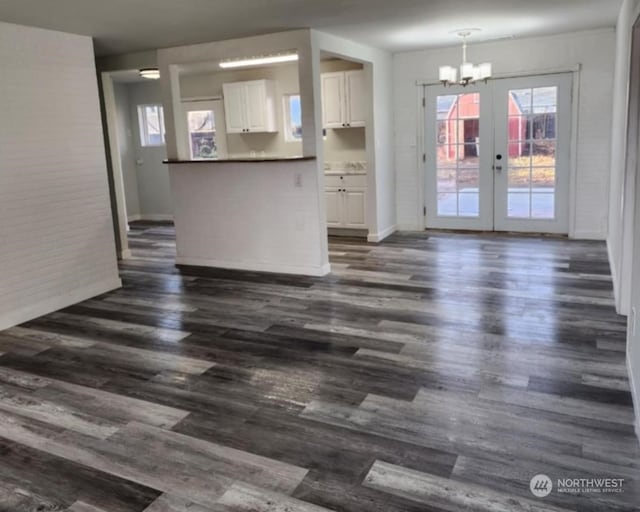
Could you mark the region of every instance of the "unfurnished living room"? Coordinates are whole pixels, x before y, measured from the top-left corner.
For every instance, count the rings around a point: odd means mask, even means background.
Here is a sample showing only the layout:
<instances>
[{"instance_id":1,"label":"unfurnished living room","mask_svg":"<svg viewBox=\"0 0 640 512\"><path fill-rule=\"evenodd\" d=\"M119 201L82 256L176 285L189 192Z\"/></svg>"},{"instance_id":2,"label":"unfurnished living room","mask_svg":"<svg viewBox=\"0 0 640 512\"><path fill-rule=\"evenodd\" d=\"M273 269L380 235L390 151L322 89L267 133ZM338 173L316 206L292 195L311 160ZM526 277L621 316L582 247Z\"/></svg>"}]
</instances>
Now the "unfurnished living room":
<instances>
[{"instance_id":1,"label":"unfurnished living room","mask_svg":"<svg viewBox=\"0 0 640 512\"><path fill-rule=\"evenodd\" d=\"M640 141L640 0L394 0L109 0L0 0L0 512L640 512Z\"/></svg>"}]
</instances>

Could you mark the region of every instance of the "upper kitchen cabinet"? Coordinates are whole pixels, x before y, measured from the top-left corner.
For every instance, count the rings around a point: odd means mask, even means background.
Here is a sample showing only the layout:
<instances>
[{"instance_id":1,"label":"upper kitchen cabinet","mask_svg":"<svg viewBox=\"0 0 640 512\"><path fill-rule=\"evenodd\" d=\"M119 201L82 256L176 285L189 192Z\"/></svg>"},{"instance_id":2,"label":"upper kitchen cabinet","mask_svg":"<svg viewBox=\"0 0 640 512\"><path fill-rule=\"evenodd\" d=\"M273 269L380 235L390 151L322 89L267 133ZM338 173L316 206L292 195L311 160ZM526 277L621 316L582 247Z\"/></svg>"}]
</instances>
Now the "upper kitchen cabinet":
<instances>
[{"instance_id":1,"label":"upper kitchen cabinet","mask_svg":"<svg viewBox=\"0 0 640 512\"><path fill-rule=\"evenodd\" d=\"M274 82L270 80L255 80L251 81L228 83L223 84L223 92L227 134L277 132L277 119L275 107L276 99Z\"/></svg>"},{"instance_id":2,"label":"upper kitchen cabinet","mask_svg":"<svg viewBox=\"0 0 640 512\"><path fill-rule=\"evenodd\" d=\"M337 128L364 127L366 123L365 87L364 72L360 70L326 73L322 74L322 102L323 124L324 128Z\"/></svg>"}]
</instances>

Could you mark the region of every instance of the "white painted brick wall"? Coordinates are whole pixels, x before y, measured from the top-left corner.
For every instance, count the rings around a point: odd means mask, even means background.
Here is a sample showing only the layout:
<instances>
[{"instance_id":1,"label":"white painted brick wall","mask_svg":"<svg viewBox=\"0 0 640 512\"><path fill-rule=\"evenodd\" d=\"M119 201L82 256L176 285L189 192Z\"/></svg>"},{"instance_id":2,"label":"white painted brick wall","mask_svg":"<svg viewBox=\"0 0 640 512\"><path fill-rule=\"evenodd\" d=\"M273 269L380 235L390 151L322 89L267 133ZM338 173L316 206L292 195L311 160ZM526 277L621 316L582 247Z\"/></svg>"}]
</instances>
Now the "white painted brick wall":
<instances>
[{"instance_id":1,"label":"white painted brick wall","mask_svg":"<svg viewBox=\"0 0 640 512\"><path fill-rule=\"evenodd\" d=\"M92 42L90 38L9 24L0 23L0 329L24 321L119 286L113 234Z\"/></svg>"},{"instance_id":2,"label":"white painted brick wall","mask_svg":"<svg viewBox=\"0 0 640 512\"><path fill-rule=\"evenodd\" d=\"M510 41L470 45L469 58L474 62L492 61L495 74L520 73L582 65L579 99L573 98L579 114L577 157L577 175L575 211L575 236L581 238L605 239L607 233L611 114L615 43L615 34L612 29ZM408 52L394 55L394 94L397 203L398 223L401 229L421 229L424 225L422 214L422 188L424 183L423 168L418 165L419 135L424 118L418 99L422 94L415 81L437 81L438 66L448 64L453 65L460 61L460 47L433 50Z\"/></svg>"}]
</instances>

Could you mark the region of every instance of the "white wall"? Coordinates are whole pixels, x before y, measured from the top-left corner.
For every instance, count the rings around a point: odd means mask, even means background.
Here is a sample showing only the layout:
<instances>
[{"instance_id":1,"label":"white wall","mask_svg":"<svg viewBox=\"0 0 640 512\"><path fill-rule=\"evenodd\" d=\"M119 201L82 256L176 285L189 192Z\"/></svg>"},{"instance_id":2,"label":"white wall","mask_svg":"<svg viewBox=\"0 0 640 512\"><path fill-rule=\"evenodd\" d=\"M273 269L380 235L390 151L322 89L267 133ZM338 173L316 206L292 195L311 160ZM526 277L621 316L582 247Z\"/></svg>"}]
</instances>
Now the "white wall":
<instances>
[{"instance_id":1,"label":"white wall","mask_svg":"<svg viewBox=\"0 0 640 512\"><path fill-rule=\"evenodd\" d=\"M638 315L640 311L640 199L640 181L638 177L640 157L640 146L638 142L640 101L635 87L640 85L640 67L637 62L632 64L632 55L640 55L640 38L637 31L633 42L634 24L640 14L640 0L625 0L621 9L617 27L617 39L612 138L610 210L608 246L615 281L616 301L619 311L629 315L627 339L627 362L636 415L636 433L640 438L640 328ZM635 82L634 90L629 94L630 81Z\"/></svg>"},{"instance_id":2,"label":"white wall","mask_svg":"<svg viewBox=\"0 0 640 512\"><path fill-rule=\"evenodd\" d=\"M638 0L625 0L621 8L617 25L616 49L611 136L612 150L611 154L609 199L608 246L612 270L617 309L622 314L629 314L630 288L630 281L627 277L631 271L632 260L631 259L632 251L635 168L635 156L628 153L629 101L629 86L630 80L633 25L638 16ZM637 147L629 148L633 151Z\"/></svg>"},{"instance_id":3,"label":"white wall","mask_svg":"<svg viewBox=\"0 0 640 512\"><path fill-rule=\"evenodd\" d=\"M120 286L117 268L93 50L91 38L8 24L0 23L0 113L0 327L5 328L105 292Z\"/></svg>"},{"instance_id":4,"label":"white wall","mask_svg":"<svg viewBox=\"0 0 640 512\"><path fill-rule=\"evenodd\" d=\"M634 216L635 226L633 239L631 243L634 257L633 256L631 283L630 312L628 325L627 344L627 359L636 415L636 433L640 438L640 317L640 282L640 249L640 208L636 207ZM640 204L640 179L635 179L635 194L636 204ZM629 275L622 277L629 280Z\"/></svg>"},{"instance_id":5,"label":"white wall","mask_svg":"<svg viewBox=\"0 0 640 512\"><path fill-rule=\"evenodd\" d=\"M310 160L286 162L218 163L205 162L178 164L170 164L171 184L175 200L175 221L177 237L177 264L321 276L329 272L329 263L318 249L319 237L326 237L326 230L321 228L317 220L318 191L314 185L317 181L317 161ZM300 175L300 187L293 181L296 175Z\"/></svg>"},{"instance_id":6,"label":"white wall","mask_svg":"<svg viewBox=\"0 0 640 512\"><path fill-rule=\"evenodd\" d=\"M382 240L396 229L396 172L394 164L394 148L392 102L392 83L393 77L392 58L390 53L317 31L312 31L314 60L319 61L320 55L326 53L364 64L364 71L373 87L368 99L372 106L370 117L367 121L366 139L368 172L367 177L368 195L370 199L368 208L369 240L373 242ZM320 105L316 105L316 109L320 112ZM322 141L318 140L319 148Z\"/></svg>"},{"instance_id":7,"label":"white wall","mask_svg":"<svg viewBox=\"0 0 640 512\"><path fill-rule=\"evenodd\" d=\"M147 104L163 104L160 85L157 81L128 84L130 108L130 124L133 135L134 158L136 165L137 184L141 218L147 220L170 220L173 216L173 205L170 188L168 166L162 162L167 158L166 146L151 146L143 147L141 143L137 106Z\"/></svg>"},{"instance_id":8,"label":"white wall","mask_svg":"<svg viewBox=\"0 0 640 512\"><path fill-rule=\"evenodd\" d=\"M577 178L575 192L575 221L571 234L578 238L605 239L607 232L607 216L610 149L609 131L611 124L611 90L613 82L613 55L615 48L615 35L613 29L528 39L469 45L469 59L476 62L492 61L495 75L525 73L551 69L568 68L581 63L579 98L573 98L579 114L577 149ZM424 228L423 207L423 167L420 159L422 142L417 134L422 132L423 110L420 103L424 92L415 82L437 82L438 66L459 63L461 56L460 46L450 48L394 54L393 76L394 80L395 143L396 151L398 221L403 229L420 229Z\"/></svg>"}]
</instances>

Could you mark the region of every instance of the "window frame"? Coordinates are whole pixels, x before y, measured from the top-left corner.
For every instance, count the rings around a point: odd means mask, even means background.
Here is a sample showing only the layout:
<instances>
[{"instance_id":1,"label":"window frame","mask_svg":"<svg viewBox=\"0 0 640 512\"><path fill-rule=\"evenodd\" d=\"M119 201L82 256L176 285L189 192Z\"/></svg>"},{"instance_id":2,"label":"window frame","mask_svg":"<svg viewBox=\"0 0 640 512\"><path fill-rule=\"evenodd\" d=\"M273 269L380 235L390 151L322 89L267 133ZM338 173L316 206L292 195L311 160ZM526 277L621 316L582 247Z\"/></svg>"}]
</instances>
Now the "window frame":
<instances>
[{"instance_id":1,"label":"window frame","mask_svg":"<svg viewBox=\"0 0 640 512\"><path fill-rule=\"evenodd\" d=\"M141 104L137 105L137 109L139 128L140 143L141 147L164 147L166 144L166 134L164 118L164 111L162 103L150 103L148 104ZM158 143L151 143L150 141L148 129L148 120L146 110L149 107L154 107L158 109L159 127L162 142Z\"/></svg>"},{"instance_id":2,"label":"window frame","mask_svg":"<svg viewBox=\"0 0 640 512\"><path fill-rule=\"evenodd\" d=\"M291 112L291 97L298 97L300 103L300 107L302 110L301 100L301 96L299 92L295 93L289 93L283 94L283 118L284 138L286 142L302 142L303 138L302 131L302 118L300 124L301 130L301 134L299 138L294 137L292 133Z\"/></svg>"}]
</instances>

